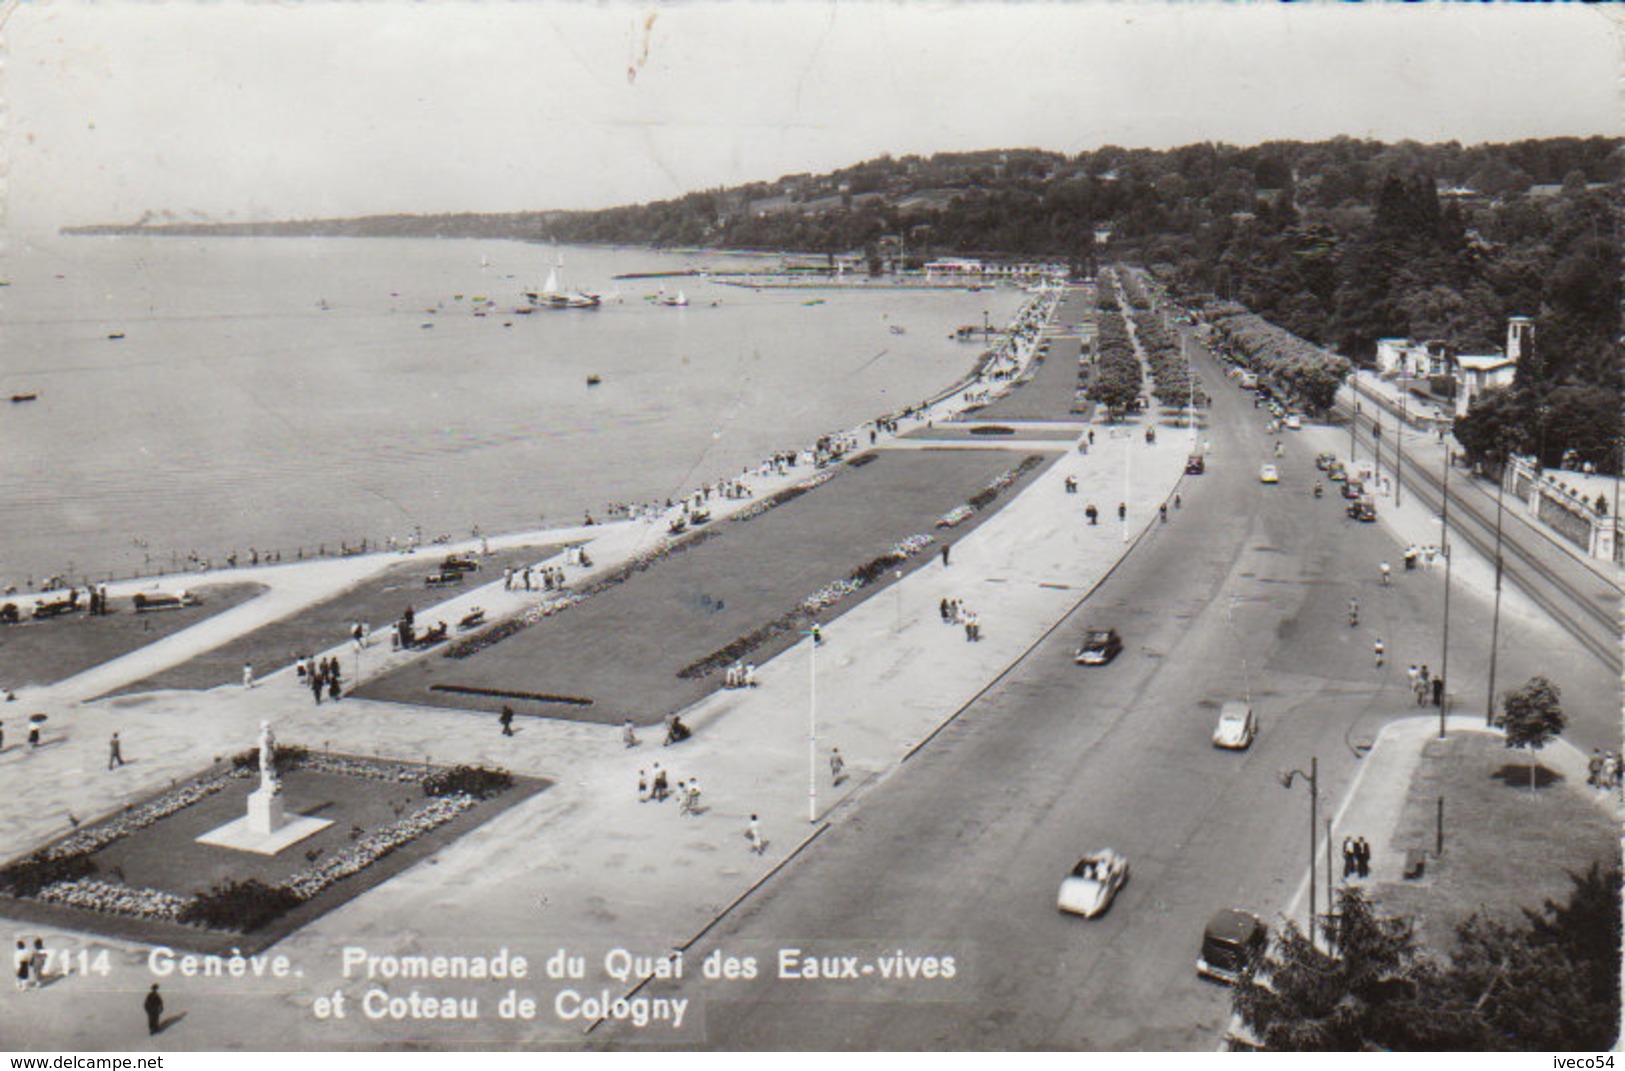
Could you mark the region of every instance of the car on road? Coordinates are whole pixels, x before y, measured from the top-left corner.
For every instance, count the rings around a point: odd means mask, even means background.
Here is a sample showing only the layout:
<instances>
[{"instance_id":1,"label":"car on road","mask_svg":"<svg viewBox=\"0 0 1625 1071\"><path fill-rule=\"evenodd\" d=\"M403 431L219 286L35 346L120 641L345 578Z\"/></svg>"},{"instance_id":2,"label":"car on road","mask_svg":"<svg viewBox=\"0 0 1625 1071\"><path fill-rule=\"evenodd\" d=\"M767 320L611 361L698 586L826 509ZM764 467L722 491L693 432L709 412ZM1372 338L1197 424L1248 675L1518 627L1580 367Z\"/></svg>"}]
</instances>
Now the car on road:
<instances>
[{"instance_id":1,"label":"car on road","mask_svg":"<svg viewBox=\"0 0 1625 1071\"><path fill-rule=\"evenodd\" d=\"M1377 512L1374 500L1369 496L1362 496L1348 504L1347 513L1350 518L1362 522L1374 522L1377 518Z\"/></svg>"},{"instance_id":2,"label":"car on road","mask_svg":"<svg viewBox=\"0 0 1625 1071\"><path fill-rule=\"evenodd\" d=\"M1337 463L1336 455L1330 452L1322 452L1317 455L1316 462L1316 467L1320 470L1329 472Z\"/></svg>"},{"instance_id":3,"label":"car on road","mask_svg":"<svg viewBox=\"0 0 1625 1071\"><path fill-rule=\"evenodd\" d=\"M1334 461L1327 470L1327 478L1335 482L1340 482L1347 479L1347 474L1346 470L1342 464Z\"/></svg>"},{"instance_id":4,"label":"car on road","mask_svg":"<svg viewBox=\"0 0 1625 1071\"><path fill-rule=\"evenodd\" d=\"M1103 848L1083 856L1062 881L1058 895L1057 905L1061 911L1089 918L1098 916L1108 909L1117 893L1128 880L1129 864L1124 856L1110 848Z\"/></svg>"},{"instance_id":5,"label":"car on road","mask_svg":"<svg viewBox=\"0 0 1625 1071\"><path fill-rule=\"evenodd\" d=\"M1213 747L1242 750L1250 747L1257 733L1257 722L1251 703L1240 701L1226 701L1221 706L1220 713L1212 737Z\"/></svg>"},{"instance_id":6,"label":"car on road","mask_svg":"<svg viewBox=\"0 0 1625 1071\"><path fill-rule=\"evenodd\" d=\"M1289 430L1301 430L1301 417L1297 414L1288 414L1285 418L1285 427Z\"/></svg>"},{"instance_id":7,"label":"car on road","mask_svg":"<svg viewBox=\"0 0 1625 1071\"><path fill-rule=\"evenodd\" d=\"M1276 484L1279 480L1279 476L1277 468L1272 464L1265 464L1260 467L1259 476L1260 482L1268 484Z\"/></svg>"},{"instance_id":8,"label":"car on road","mask_svg":"<svg viewBox=\"0 0 1625 1071\"><path fill-rule=\"evenodd\" d=\"M1199 957L1196 964L1199 975L1233 985L1250 974L1264 950L1268 939L1268 929L1256 915L1239 909L1225 908L1216 912L1205 928Z\"/></svg>"},{"instance_id":9,"label":"car on road","mask_svg":"<svg viewBox=\"0 0 1625 1071\"><path fill-rule=\"evenodd\" d=\"M1360 479L1350 477L1345 479L1341 492L1343 498L1351 500L1358 500L1364 493L1364 485Z\"/></svg>"},{"instance_id":10,"label":"car on road","mask_svg":"<svg viewBox=\"0 0 1625 1071\"><path fill-rule=\"evenodd\" d=\"M1192 454L1188 456L1185 468L1185 473L1193 475L1203 474L1205 471L1205 460L1203 455L1199 454Z\"/></svg>"},{"instance_id":11,"label":"car on road","mask_svg":"<svg viewBox=\"0 0 1625 1071\"><path fill-rule=\"evenodd\" d=\"M1090 629L1085 632L1075 656L1075 661L1080 664L1093 665L1102 665L1110 662L1121 652L1123 645L1120 635L1112 628Z\"/></svg>"}]
</instances>

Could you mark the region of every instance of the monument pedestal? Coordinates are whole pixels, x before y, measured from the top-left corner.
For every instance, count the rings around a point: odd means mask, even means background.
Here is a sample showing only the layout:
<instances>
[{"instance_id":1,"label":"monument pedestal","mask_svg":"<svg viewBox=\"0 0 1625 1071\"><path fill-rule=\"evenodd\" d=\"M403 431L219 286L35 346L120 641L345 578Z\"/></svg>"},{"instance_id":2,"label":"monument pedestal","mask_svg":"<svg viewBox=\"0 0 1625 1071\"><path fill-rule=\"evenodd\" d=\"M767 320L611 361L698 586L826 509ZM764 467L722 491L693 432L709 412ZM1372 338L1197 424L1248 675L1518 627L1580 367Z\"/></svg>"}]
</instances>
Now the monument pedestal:
<instances>
[{"instance_id":1,"label":"monument pedestal","mask_svg":"<svg viewBox=\"0 0 1625 1071\"><path fill-rule=\"evenodd\" d=\"M285 812L283 798L279 791L262 787L249 795L246 815L196 838L198 843L271 856L333 824L330 820L295 815L290 818Z\"/></svg>"},{"instance_id":2,"label":"monument pedestal","mask_svg":"<svg viewBox=\"0 0 1625 1071\"><path fill-rule=\"evenodd\" d=\"M279 792L271 791L261 788L249 795L247 809L247 822L249 830L255 834L264 837L271 837L287 824L282 797Z\"/></svg>"}]
</instances>

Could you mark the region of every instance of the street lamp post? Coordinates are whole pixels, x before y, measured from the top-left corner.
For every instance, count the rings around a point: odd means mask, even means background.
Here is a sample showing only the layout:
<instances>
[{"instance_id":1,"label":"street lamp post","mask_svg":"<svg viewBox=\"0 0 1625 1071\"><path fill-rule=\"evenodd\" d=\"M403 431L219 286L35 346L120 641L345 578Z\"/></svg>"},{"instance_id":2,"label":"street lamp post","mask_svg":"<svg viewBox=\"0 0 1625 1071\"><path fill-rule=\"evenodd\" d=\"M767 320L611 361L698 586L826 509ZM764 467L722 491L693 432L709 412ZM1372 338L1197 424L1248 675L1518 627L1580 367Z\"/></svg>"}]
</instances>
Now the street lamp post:
<instances>
[{"instance_id":1,"label":"street lamp post","mask_svg":"<svg viewBox=\"0 0 1625 1071\"><path fill-rule=\"evenodd\" d=\"M1497 505L1495 539L1495 578L1491 644L1489 658L1486 710L1486 725L1494 725L1494 693L1497 662L1499 619L1504 565L1502 550L1502 525L1504 488L1508 450L1503 446L1500 452L1500 463L1497 478Z\"/></svg>"},{"instance_id":2,"label":"street lamp post","mask_svg":"<svg viewBox=\"0 0 1625 1071\"><path fill-rule=\"evenodd\" d=\"M1452 463L1450 446L1447 442L1444 455L1442 530L1441 534L1442 550L1445 560L1444 603L1440 680L1442 684L1439 691L1439 736L1442 740L1446 734L1449 683L1448 650L1450 616L1451 558L1448 530L1449 508L1449 479Z\"/></svg>"},{"instance_id":3,"label":"street lamp post","mask_svg":"<svg viewBox=\"0 0 1625 1071\"><path fill-rule=\"evenodd\" d=\"M1396 509L1401 506L1402 466L1402 441L1408 415L1407 401L1408 389L1401 388L1401 413L1399 423L1395 430L1395 446L1396 450L1394 472L1395 487L1394 504Z\"/></svg>"},{"instance_id":4,"label":"street lamp post","mask_svg":"<svg viewBox=\"0 0 1625 1071\"><path fill-rule=\"evenodd\" d=\"M809 808L808 817L809 823L816 823L818 814L817 807L817 730L816 707L816 652L818 644L818 632L809 629L809 719L808 742L809 774Z\"/></svg>"},{"instance_id":5,"label":"street lamp post","mask_svg":"<svg viewBox=\"0 0 1625 1071\"><path fill-rule=\"evenodd\" d=\"M1283 788L1290 789L1296 778L1302 777L1307 780L1311 797L1310 801L1309 848L1310 877L1309 884L1309 920L1307 930L1311 945L1314 941L1317 911L1316 882L1317 865L1315 848L1318 828L1318 757L1311 757L1311 769L1307 774L1296 769L1280 774L1280 782Z\"/></svg>"}]
</instances>

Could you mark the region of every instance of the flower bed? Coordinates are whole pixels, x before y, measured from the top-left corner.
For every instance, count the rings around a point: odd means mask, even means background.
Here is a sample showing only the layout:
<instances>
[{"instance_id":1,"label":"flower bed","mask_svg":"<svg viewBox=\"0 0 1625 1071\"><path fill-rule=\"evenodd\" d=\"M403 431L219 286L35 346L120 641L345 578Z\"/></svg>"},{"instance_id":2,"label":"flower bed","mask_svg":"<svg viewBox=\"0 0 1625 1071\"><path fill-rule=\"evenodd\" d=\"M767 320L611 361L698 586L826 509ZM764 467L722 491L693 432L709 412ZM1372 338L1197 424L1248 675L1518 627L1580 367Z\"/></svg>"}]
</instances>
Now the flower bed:
<instances>
[{"instance_id":1,"label":"flower bed","mask_svg":"<svg viewBox=\"0 0 1625 1071\"><path fill-rule=\"evenodd\" d=\"M963 504L956 507L936 522L936 527L942 528L955 527L973 515L975 511L971 506Z\"/></svg>"},{"instance_id":2,"label":"flower bed","mask_svg":"<svg viewBox=\"0 0 1625 1071\"><path fill-rule=\"evenodd\" d=\"M43 855L52 859L62 859L90 854L103 848L117 840L134 833L222 789L235 772L220 771L172 790L138 808L128 809L117 817L83 830L46 849Z\"/></svg>"},{"instance_id":3,"label":"flower bed","mask_svg":"<svg viewBox=\"0 0 1625 1071\"><path fill-rule=\"evenodd\" d=\"M35 896L40 901L130 917L178 921L194 899L154 889L138 888L91 878L82 878L77 880L57 882L39 891Z\"/></svg>"},{"instance_id":4,"label":"flower bed","mask_svg":"<svg viewBox=\"0 0 1625 1071\"><path fill-rule=\"evenodd\" d=\"M478 803L471 795L455 795L436 798L418 811L363 838L343 851L293 876L283 886L302 901L308 900L327 887L357 872L401 846L458 816Z\"/></svg>"},{"instance_id":5,"label":"flower bed","mask_svg":"<svg viewBox=\"0 0 1625 1071\"><path fill-rule=\"evenodd\" d=\"M740 522L747 521L761 515L778 506L793 500L810 491L838 475L839 468L829 468L801 482L770 495L738 511L730 516L729 520Z\"/></svg>"}]
</instances>

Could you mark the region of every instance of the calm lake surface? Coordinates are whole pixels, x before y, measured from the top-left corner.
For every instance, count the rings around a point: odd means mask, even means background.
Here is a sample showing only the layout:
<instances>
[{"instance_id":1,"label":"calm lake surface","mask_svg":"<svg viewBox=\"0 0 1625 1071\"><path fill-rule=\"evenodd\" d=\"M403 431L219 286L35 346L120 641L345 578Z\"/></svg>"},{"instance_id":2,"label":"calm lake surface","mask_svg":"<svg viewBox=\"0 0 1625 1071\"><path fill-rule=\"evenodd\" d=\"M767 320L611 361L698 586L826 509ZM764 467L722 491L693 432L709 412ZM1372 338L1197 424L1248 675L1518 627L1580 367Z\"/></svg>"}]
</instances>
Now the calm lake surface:
<instances>
[{"instance_id":1,"label":"calm lake surface","mask_svg":"<svg viewBox=\"0 0 1625 1071\"><path fill-rule=\"evenodd\" d=\"M833 431L924 399L969 370L980 347L947 338L958 324L1006 321L1023 300L1020 291L752 290L697 279L615 280L617 273L774 266L776 259L566 248L562 283L607 295L600 310L514 313L560 255L551 247L488 240L57 238L10 242L0 262L0 418L0 584L59 573L125 576L174 568L194 553L220 564L228 553L276 549L284 554L421 533L425 539L574 523L611 502L663 500ZM685 291L688 308L662 307L646 299L662 288ZM474 316L474 297L495 301L487 316Z\"/></svg>"}]
</instances>

